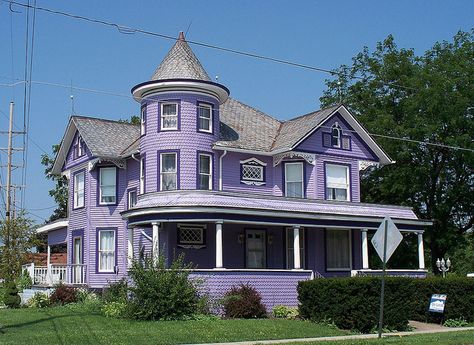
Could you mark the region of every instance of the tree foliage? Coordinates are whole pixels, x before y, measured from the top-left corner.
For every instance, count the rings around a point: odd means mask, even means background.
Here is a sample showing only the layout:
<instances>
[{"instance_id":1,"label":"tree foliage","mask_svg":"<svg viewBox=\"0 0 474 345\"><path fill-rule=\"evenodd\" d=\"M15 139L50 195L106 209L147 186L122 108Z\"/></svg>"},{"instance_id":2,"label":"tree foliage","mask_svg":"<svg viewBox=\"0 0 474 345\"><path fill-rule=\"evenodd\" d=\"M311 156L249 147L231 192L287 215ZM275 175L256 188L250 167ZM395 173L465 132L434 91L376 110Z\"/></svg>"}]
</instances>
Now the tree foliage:
<instances>
[{"instance_id":1,"label":"tree foliage","mask_svg":"<svg viewBox=\"0 0 474 345\"><path fill-rule=\"evenodd\" d=\"M390 36L378 43L373 53L366 47L352 59L352 64L339 67L335 74L335 80L329 80L321 102L325 106L343 101L371 133L388 136L469 149L474 149L473 135L474 129L474 30L468 32L458 32L451 42L438 42L421 56L416 56L414 49L401 49L396 46L394 38ZM427 228L425 239L431 252L432 268L437 257L442 257L449 250L455 248L462 235L473 226L474 214L474 152L377 136L375 138L396 163L382 168L365 171L361 177L361 193L363 201L407 205L412 207L420 218L434 220L434 226Z\"/></svg>"}]
</instances>

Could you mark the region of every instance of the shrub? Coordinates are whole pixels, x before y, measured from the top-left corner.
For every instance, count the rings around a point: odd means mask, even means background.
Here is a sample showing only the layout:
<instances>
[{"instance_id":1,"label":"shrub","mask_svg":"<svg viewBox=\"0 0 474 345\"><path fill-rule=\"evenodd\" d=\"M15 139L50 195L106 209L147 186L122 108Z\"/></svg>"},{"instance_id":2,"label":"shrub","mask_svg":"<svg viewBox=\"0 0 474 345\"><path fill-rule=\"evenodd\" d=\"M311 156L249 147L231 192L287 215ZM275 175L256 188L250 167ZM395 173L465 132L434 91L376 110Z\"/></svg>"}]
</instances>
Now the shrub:
<instances>
[{"instance_id":1,"label":"shrub","mask_svg":"<svg viewBox=\"0 0 474 345\"><path fill-rule=\"evenodd\" d=\"M50 299L51 304L60 305L77 302L78 296L77 289L60 283L55 288L54 292L51 294Z\"/></svg>"},{"instance_id":2,"label":"shrub","mask_svg":"<svg viewBox=\"0 0 474 345\"><path fill-rule=\"evenodd\" d=\"M223 303L224 315L229 318L262 318L266 317L266 310L261 301L261 297L255 288L247 284L242 284L237 287L232 287L230 291L225 294Z\"/></svg>"},{"instance_id":3,"label":"shrub","mask_svg":"<svg viewBox=\"0 0 474 345\"><path fill-rule=\"evenodd\" d=\"M102 306L101 310L104 315L104 316L109 317L117 318L124 317L126 314L127 305L126 303L122 301L117 301L119 302L107 302Z\"/></svg>"},{"instance_id":4,"label":"shrub","mask_svg":"<svg viewBox=\"0 0 474 345\"><path fill-rule=\"evenodd\" d=\"M272 311L273 317L278 318L295 319L299 316L299 312L297 307L290 307L283 305L277 305L273 307Z\"/></svg>"},{"instance_id":5,"label":"shrub","mask_svg":"<svg viewBox=\"0 0 474 345\"><path fill-rule=\"evenodd\" d=\"M181 319L195 314L197 310L198 298L197 286L189 279L189 269L192 265L184 265L184 256L179 256L171 265L169 269L166 269L164 257L160 257L155 264L150 258L146 258L143 265L137 261L133 262L129 275L133 282L131 287L129 287L130 295L127 312L130 317L145 320L161 320Z\"/></svg>"},{"instance_id":6,"label":"shrub","mask_svg":"<svg viewBox=\"0 0 474 345\"><path fill-rule=\"evenodd\" d=\"M466 320L462 318L457 318L459 319L448 319L442 324L446 327L465 327L469 325L469 324Z\"/></svg>"},{"instance_id":7,"label":"shrub","mask_svg":"<svg viewBox=\"0 0 474 345\"><path fill-rule=\"evenodd\" d=\"M18 294L18 289L16 283L13 281L6 281L4 284L4 299L3 301L6 306L12 308L17 308L20 306L21 300L20 296Z\"/></svg>"},{"instance_id":8,"label":"shrub","mask_svg":"<svg viewBox=\"0 0 474 345\"><path fill-rule=\"evenodd\" d=\"M28 289L32 287L33 283L33 282L27 270L23 270L21 275L20 276L17 281L17 285L19 290L22 291L25 289Z\"/></svg>"},{"instance_id":9,"label":"shrub","mask_svg":"<svg viewBox=\"0 0 474 345\"><path fill-rule=\"evenodd\" d=\"M103 291L102 295L102 299L106 302L126 302L128 294L128 284L127 279L123 278L116 282L109 283L109 284Z\"/></svg>"},{"instance_id":10,"label":"shrub","mask_svg":"<svg viewBox=\"0 0 474 345\"><path fill-rule=\"evenodd\" d=\"M40 292L36 292L28 301L27 305L31 308L45 308L49 306L50 306L50 301L49 297L46 293Z\"/></svg>"}]
</instances>

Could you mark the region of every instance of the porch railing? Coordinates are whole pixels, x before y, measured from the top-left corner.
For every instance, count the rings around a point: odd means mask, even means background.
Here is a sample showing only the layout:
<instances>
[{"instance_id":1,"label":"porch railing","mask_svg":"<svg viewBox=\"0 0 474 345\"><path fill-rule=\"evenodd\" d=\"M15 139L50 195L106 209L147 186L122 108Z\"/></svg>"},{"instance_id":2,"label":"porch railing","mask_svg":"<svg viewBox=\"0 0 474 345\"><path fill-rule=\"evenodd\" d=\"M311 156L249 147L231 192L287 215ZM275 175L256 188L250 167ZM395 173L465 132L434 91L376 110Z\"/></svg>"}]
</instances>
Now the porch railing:
<instances>
[{"instance_id":1,"label":"porch railing","mask_svg":"<svg viewBox=\"0 0 474 345\"><path fill-rule=\"evenodd\" d=\"M48 266L37 266L32 263L31 264L23 265L23 270L26 270L29 274L34 285L52 286L61 283L68 283L77 285L86 284L86 265L62 265L52 264Z\"/></svg>"}]
</instances>

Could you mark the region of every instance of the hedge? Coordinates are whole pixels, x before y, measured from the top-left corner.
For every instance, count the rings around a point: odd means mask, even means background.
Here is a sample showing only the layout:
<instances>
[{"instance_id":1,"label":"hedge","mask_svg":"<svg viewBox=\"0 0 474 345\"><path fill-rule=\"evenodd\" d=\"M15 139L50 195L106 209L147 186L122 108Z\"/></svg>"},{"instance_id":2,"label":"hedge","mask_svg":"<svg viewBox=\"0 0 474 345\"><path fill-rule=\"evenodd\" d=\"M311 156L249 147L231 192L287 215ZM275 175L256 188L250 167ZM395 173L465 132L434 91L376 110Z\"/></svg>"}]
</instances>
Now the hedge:
<instances>
[{"instance_id":1,"label":"hedge","mask_svg":"<svg viewBox=\"0 0 474 345\"><path fill-rule=\"evenodd\" d=\"M358 277L354 278L331 278L300 282L298 288L298 298L300 302L300 316L317 322L331 320L340 328L368 332L376 328L378 323L381 278L376 277ZM386 280L384 318L384 328L392 330L405 330L408 325L408 320L429 321L440 320L440 315L427 312L431 293L444 293L448 295L444 316L445 319L454 318L463 318L469 322L474 322L474 280L469 280L465 278L431 278L421 279L388 277Z\"/></svg>"}]
</instances>

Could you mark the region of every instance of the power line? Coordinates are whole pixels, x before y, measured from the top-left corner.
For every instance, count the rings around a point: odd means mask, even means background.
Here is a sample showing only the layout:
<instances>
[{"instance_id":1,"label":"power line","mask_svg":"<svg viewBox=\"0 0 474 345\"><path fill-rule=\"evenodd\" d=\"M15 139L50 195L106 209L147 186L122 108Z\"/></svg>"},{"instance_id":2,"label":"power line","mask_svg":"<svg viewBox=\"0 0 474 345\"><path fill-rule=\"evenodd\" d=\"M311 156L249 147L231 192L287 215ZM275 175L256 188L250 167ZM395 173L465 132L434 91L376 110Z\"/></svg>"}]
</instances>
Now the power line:
<instances>
[{"instance_id":1,"label":"power line","mask_svg":"<svg viewBox=\"0 0 474 345\"><path fill-rule=\"evenodd\" d=\"M305 64L292 61L240 50L220 46L203 42L191 40L185 41L190 44L216 50L257 59L304 69L328 74L332 76L341 76L361 80L366 80L366 77L352 76L347 73L342 72L320 67ZM155 32L138 28L135 28L99 19L92 18L52 9L38 6L31 6L31 5L9 0L0 0L6 2L27 8L34 8L38 10L52 14L59 15L79 20L111 27L117 29L119 33L126 34L133 34L137 33L169 40L176 41L176 37L169 35ZM383 85L414 91L418 91L419 89L390 82L384 82Z\"/></svg>"}]
</instances>

